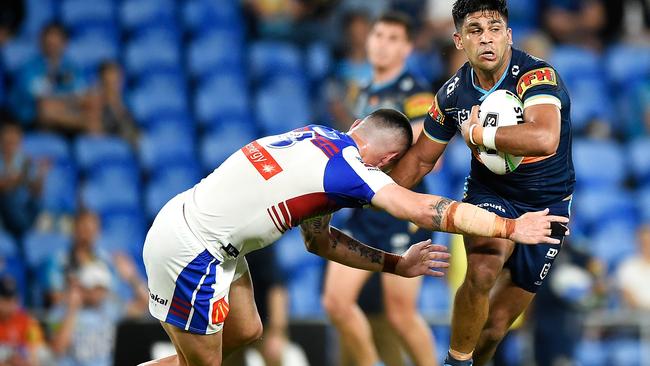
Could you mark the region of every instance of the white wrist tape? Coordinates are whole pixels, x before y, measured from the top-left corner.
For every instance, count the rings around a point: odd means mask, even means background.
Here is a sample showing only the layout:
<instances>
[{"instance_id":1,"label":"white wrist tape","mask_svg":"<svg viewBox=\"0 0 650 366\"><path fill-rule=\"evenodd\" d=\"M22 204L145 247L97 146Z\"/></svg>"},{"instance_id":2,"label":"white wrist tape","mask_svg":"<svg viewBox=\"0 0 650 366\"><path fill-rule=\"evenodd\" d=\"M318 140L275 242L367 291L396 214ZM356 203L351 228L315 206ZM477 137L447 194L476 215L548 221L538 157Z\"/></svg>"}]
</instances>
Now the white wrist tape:
<instances>
[{"instance_id":1,"label":"white wrist tape","mask_svg":"<svg viewBox=\"0 0 650 366\"><path fill-rule=\"evenodd\" d=\"M473 138L473 132L474 128L478 125L474 124L470 126L469 129L468 134L469 132L469 139L471 144L475 146L477 145Z\"/></svg>"},{"instance_id":2,"label":"white wrist tape","mask_svg":"<svg viewBox=\"0 0 650 366\"><path fill-rule=\"evenodd\" d=\"M495 140L498 127L485 127L484 126L482 135L483 139L483 146L490 149L497 150Z\"/></svg>"}]
</instances>

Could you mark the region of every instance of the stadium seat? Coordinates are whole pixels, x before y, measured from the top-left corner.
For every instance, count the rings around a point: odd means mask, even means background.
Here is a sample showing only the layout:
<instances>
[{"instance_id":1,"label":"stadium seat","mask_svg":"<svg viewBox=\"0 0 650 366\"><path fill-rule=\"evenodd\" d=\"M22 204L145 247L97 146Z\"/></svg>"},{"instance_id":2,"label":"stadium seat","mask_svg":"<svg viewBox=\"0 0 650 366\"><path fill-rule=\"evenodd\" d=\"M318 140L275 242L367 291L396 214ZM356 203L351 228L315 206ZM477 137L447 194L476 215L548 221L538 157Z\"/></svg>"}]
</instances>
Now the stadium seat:
<instances>
[{"instance_id":1,"label":"stadium seat","mask_svg":"<svg viewBox=\"0 0 650 366\"><path fill-rule=\"evenodd\" d=\"M178 164L180 165L168 166L156 171L146 188L145 193L145 212L148 219L153 219L158 212L169 199L195 185L199 180L199 167L191 164Z\"/></svg>"},{"instance_id":2,"label":"stadium seat","mask_svg":"<svg viewBox=\"0 0 650 366\"><path fill-rule=\"evenodd\" d=\"M441 159L442 169L447 171L452 179L457 180L463 179L469 174L471 165L471 152L462 139L460 137L452 140L448 145Z\"/></svg>"},{"instance_id":3,"label":"stadium seat","mask_svg":"<svg viewBox=\"0 0 650 366\"><path fill-rule=\"evenodd\" d=\"M101 248L109 252L123 252L130 255L139 254L141 255L141 251L145 235L145 224L144 217L138 208L134 210L121 210L111 212L102 216L101 221L102 225L101 235L98 244Z\"/></svg>"},{"instance_id":4,"label":"stadium seat","mask_svg":"<svg viewBox=\"0 0 650 366\"><path fill-rule=\"evenodd\" d=\"M56 11L56 0L25 0L25 17L20 32L20 36L32 40L37 40L43 26L55 19Z\"/></svg>"},{"instance_id":5,"label":"stadium seat","mask_svg":"<svg viewBox=\"0 0 650 366\"><path fill-rule=\"evenodd\" d=\"M22 254L13 238L7 233L0 229L0 276L8 275L16 281L18 291L21 299L25 299L27 292L27 280L25 270L25 264L22 258Z\"/></svg>"},{"instance_id":6,"label":"stadium seat","mask_svg":"<svg viewBox=\"0 0 650 366\"><path fill-rule=\"evenodd\" d=\"M450 310L450 293L446 281L440 281L439 279L428 277L424 277L422 283L422 288L421 286L418 308L424 316L433 316L441 314L447 314Z\"/></svg>"},{"instance_id":7,"label":"stadium seat","mask_svg":"<svg viewBox=\"0 0 650 366\"><path fill-rule=\"evenodd\" d=\"M438 51L430 52L424 52L416 50L417 51L412 52L407 59L407 68L419 79L424 83L433 81L441 78L445 67L442 59Z\"/></svg>"},{"instance_id":8,"label":"stadium seat","mask_svg":"<svg viewBox=\"0 0 650 366\"><path fill-rule=\"evenodd\" d=\"M162 29L158 29L145 32L128 41L124 51L124 56L126 71L129 76L135 76L156 71L180 70L181 66L181 62L179 54L179 46L177 38L173 33Z\"/></svg>"},{"instance_id":9,"label":"stadium seat","mask_svg":"<svg viewBox=\"0 0 650 366\"><path fill-rule=\"evenodd\" d=\"M567 83L566 86L571 97L571 120L573 131L583 131L588 125L588 123L596 119L610 125L614 131L621 128L615 115L615 105L612 101L607 86L602 80L594 79L577 79Z\"/></svg>"},{"instance_id":10,"label":"stadium seat","mask_svg":"<svg viewBox=\"0 0 650 366\"><path fill-rule=\"evenodd\" d=\"M175 24L175 19L176 7L173 0L123 0L119 12L119 16L122 27L128 31L139 31L149 27L160 26L166 26L171 24Z\"/></svg>"},{"instance_id":11,"label":"stadium seat","mask_svg":"<svg viewBox=\"0 0 650 366\"><path fill-rule=\"evenodd\" d=\"M25 134L23 141L23 149L27 155L36 160L46 159L54 163L59 163L68 162L71 156L70 151L65 139L58 135L52 133L38 132Z\"/></svg>"},{"instance_id":12,"label":"stadium seat","mask_svg":"<svg viewBox=\"0 0 650 366\"><path fill-rule=\"evenodd\" d=\"M572 207L576 223L580 223L585 230L591 230L596 228L606 222L614 220L625 220L631 223L635 223L638 219L639 213L637 205L633 195L629 192L615 187L613 188L585 188L577 190Z\"/></svg>"},{"instance_id":13,"label":"stadium seat","mask_svg":"<svg viewBox=\"0 0 650 366\"><path fill-rule=\"evenodd\" d=\"M135 166L131 163L125 163L118 162L114 163L105 163L100 167L96 168L84 183L81 188L81 198L83 206L101 214L105 214L115 210L136 209L140 206L140 195L139 172Z\"/></svg>"},{"instance_id":14,"label":"stadium seat","mask_svg":"<svg viewBox=\"0 0 650 366\"><path fill-rule=\"evenodd\" d=\"M606 362L607 360L607 351L605 346L602 341L598 340L590 339L583 339L578 345L576 352L576 361L583 365L596 366L605 366L610 364Z\"/></svg>"},{"instance_id":15,"label":"stadium seat","mask_svg":"<svg viewBox=\"0 0 650 366\"><path fill-rule=\"evenodd\" d=\"M320 301L322 277L323 269L321 264L317 264L303 267L293 275L287 284L287 288L289 297L289 315L292 319L299 318L323 318L325 315Z\"/></svg>"},{"instance_id":16,"label":"stadium seat","mask_svg":"<svg viewBox=\"0 0 650 366\"><path fill-rule=\"evenodd\" d=\"M565 45L555 47L549 57L549 62L557 70L564 81L568 84L576 79L594 78L603 80L602 61L599 55L587 49L579 47Z\"/></svg>"},{"instance_id":17,"label":"stadium seat","mask_svg":"<svg viewBox=\"0 0 650 366\"><path fill-rule=\"evenodd\" d=\"M423 180L427 188L427 192L433 194L448 197L452 194L453 189L450 185L452 180L447 170L441 169L442 170L433 171L425 176Z\"/></svg>"},{"instance_id":18,"label":"stadium seat","mask_svg":"<svg viewBox=\"0 0 650 366\"><path fill-rule=\"evenodd\" d=\"M255 135L249 125L242 125L241 122L234 121L231 123L225 123L219 128L215 128L210 132L203 135L200 148L201 162L204 170L209 172L213 170L234 152L255 139Z\"/></svg>"},{"instance_id":19,"label":"stadium seat","mask_svg":"<svg viewBox=\"0 0 650 366\"><path fill-rule=\"evenodd\" d=\"M25 63L29 61L38 54L38 47L35 42L28 38L18 37L14 37L6 42L2 49L3 67L10 73L17 73Z\"/></svg>"},{"instance_id":20,"label":"stadium seat","mask_svg":"<svg viewBox=\"0 0 650 366\"><path fill-rule=\"evenodd\" d=\"M184 2L182 11L183 13L183 22L186 29L195 34L212 31L216 28L229 30L233 36L241 37L243 29L243 22L240 2L236 0L222 0L218 3L208 0L190 0Z\"/></svg>"},{"instance_id":21,"label":"stadium seat","mask_svg":"<svg viewBox=\"0 0 650 366\"><path fill-rule=\"evenodd\" d=\"M537 28L539 21L539 16L541 9L539 0L508 0L508 26L518 28L524 27L529 28ZM512 32L517 38L521 38L522 34L519 32Z\"/></svg>"},{"instance_id":22,"label":"stadium seat","mask_svg":"<svg viewBox=\"0 0 650 366\"><path fill-rule=\"evenodd\" d=\"M650 137L641 137L627 144L627 154L630 171L638 183L643 185L650 186Z\"/></svg>"},{"instance_id":23,"label":"stadium seat","mask_svg":"<svg viewBox=\"0 0 650 366\"><path fill-rule=\"evenodd\" d=\"M190 131L176 124L158 125L143 134L140 143L140 160L144 169L148 171L152 171L169 164L180 163L195 160L195 146L193 136Z\"/></svg>"},{"instance_id":24,"label":"stadium seat","mask_svg":"<svg viewBox=\"0 0 650 366\"><path fill-rule=\"evenodd\" d=\"M222 32L214 31L209 33L205 33L194 39L188 44L187 51L187 63L190 74L195 78L199 78L217 73L221 70L224 73L233 71L232 69L240 68L243 63L243 52L241 39L238 39L228 32Z\"/></svg>"},{"instance_id":25,"label":"stadium seat","mask_svg":"<svg viewBox=\"0 0 650 366\"><path fill-rule=\"evenodd\" d=\"M626 166L623 151L620 145L612 141L604 141L584 139L574 139L573 146L573 159L577 183L578 187L612 187L621 185L626 176Z\"/></svg>"},{"instance_id":26,"label":"stadium seat","mask_svg":"<svg viewBox=\"0 0 650 366\"><path fill-rule=\"evenodd\" d=\"M621 261L637 254L636 236L636 225L624 220L613 220L604 223L596 230L591 238L591 243L589 247L592 254L603 261L608 267L607 273L613 273Z\"/></svg>"},{"instance_id":27,"label":"stadium seat","mask_svg":"<svg viewBox=\"0 0 650 366\"><path fill-rule=\"evenodd\" d=\"M295 278L302 268L310 266L317 266L322 264L323 259L308 252L304 247L304 243L300 231L296 229L297 230L291 230L282 236L278 241L273 244L277 253L283 253L277 256L277 263L281 272L287 275L288 278Z\"/></svg>"},{"instance_id":28,"label":"stadium seat","mask_svg":"<svg viewBox=\"0 0 650 366\"><path fill-rule=\"evenodd\" d=\"M213 126L222 121L234 119L246 119L250 118L252 114L248 98L248 92L246 82L241 76L224 73L207 80L198 87L194 99L194 103L195 115L202 126Z\"/></svg>"},{"instance_id":29,"label":"stadium seat","mask_svg":"<svg viewBox=\"0 0 650 366\"><path fill-rule=\"evenodd\" d=\"M251 44L249 58L251 75L253 79L264 83L268 79L280 75L301 75L304 73L302 56L300 50L291 44L287 43L272 41L259 41Z\"/></svg>"},{"instance_id":30,"label":"stadium seat","mask_svg":"<svg viewBox=\"0 0 650 366\"><path fill-rule=\"evenodd\" d=\"M645 184L647 185L637 191L636 200L640 209L640 217L643 222L650 222L650 184Z\"/></svg>"},{"instance_id":31,"label":"stadium seat","mask_svg":"<svg viewBox=\"0 0 650 366\"><path fill-rule=\"evenodd\" d=\"M129 103L136 119L143 125L149 125L155 123L156 120L165 118L169 116L186 116L188 111L186 85L184 79L180 76L173 78L148 77L129 94Z\"/></svg>"},{"instance_id":32,"label":"stadium seat","mask_svg":"<svg viewBox=\"0 0 650 366\"><path fill-rule=\"evenodd\" d=\"M650 74L650 47L644 46L637 46L620 44L612 47L606 52L605 61L606 72L615 89L629 87L629 85L641 80L645 80Z\"/></svg>"},{"instance_id":33,"label":"stadium seat","mask_svg":"<svg viewBox=\"0 0 650 366\"><path fill-rule=\"evenodd\" d=\"M74 28L90 23L110 23L114 22L116 13L115 4L112 0L95 0L91 2L83 0L64 0L61 2L60 13L61 19L66 26L74 30Z\"/></svg>"},{"instance_id":34,"label":"stadium seat","mask_svg":"<svg viewBox=\"0 0 650 366\"><path fill-rule=\"evenodd\" d=\"M331 71L333 62L330 48L325 44L321 42L314 42L307 47L305 57L306 66L310 80L318 82L324 80L328 75L329 77Z\"/></svg>"},{"instance_id":35,"label":"stadium seat","mask_svg":"<svg viewBox=\"0 0 650 366\"><path fill-rule=\"evenodd\" d=\"M255 103L255 111L257 111L257 120L261 129L266 135L283 133L301 126L311 123L311 109L309 97L303 80L298 79L291 77L284 77L282 78L277 78L261 87L258 91Z\"/></svg>"},{"instance_id":36,"label":"stadium seat","mask_svg":"<svg viewBox=\"0 0 650 366\"><path fill-rule=\"evenodd\" d=\"M646 355L642 355L642 348L646 342L641 342L639 339L632 336L623 337L608 341L606 346L609 356L609 365L636 365L640 366L644 364Z\"/></svg>"},{"instance_id":37,"label":"stadium seat","mask_svg":"<svg viewBox=\"0 0 650 366\"><path fill-rule=\"evenodd\" d=\"M103 61L110 60L116 60L118 56L118 45L114 38L101 32L88 32L80 36L74 38L70 41L67 53L71 60L84 72L89 75L95 75L98 67Z\"/></svg>"},{"instance_id":38,"label":"stadium seat","mask_svg":"<svg viewBox=\"0 0 650 366\"><path fill-rule=\"evenodd\" d=\"M43 264L46 259L55 253L67 250L71 247L71 241L69 237L60 233L54 232L29 231L23 239L24 251L25 259L28 266L31 270L38 270L39 266Z\"/></svg>"},{"instance_id":39,"label":"stadium seat","mask_svg":"<svg viewBox=\"0 0 650 366\"><path fill-rule=\"evenodd\" d=\"M77 172L72 164L53 164L50 168L45 179L41 201L43 210L53 214L68 213L73 213L77 207Z\"/></svg>"},{"instance_id":40,"label":"stadium seat","mask_svg":"<svg viewBox=\"0 0 650 366\"><path fill-rule=\"evenodd\" d=\"M87 171L98 167L106 163L112 163L131 162L134 158L131 146L124 140L117 137L105 136L79 136L75 141L74 145L76 160L82 170Z\"/></svg>"}]
</instances>

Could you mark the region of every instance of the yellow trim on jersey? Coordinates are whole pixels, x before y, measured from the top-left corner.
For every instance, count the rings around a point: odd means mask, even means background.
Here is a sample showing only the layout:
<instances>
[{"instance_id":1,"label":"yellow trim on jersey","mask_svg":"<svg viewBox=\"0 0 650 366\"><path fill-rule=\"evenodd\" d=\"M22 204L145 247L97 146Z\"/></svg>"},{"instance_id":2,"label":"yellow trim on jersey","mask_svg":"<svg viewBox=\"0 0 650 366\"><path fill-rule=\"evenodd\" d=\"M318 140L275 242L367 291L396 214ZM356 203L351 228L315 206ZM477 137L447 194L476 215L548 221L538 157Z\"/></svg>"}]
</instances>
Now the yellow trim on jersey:
<instances>
[{"instance_id":1,"label":"yellow trim on jersey","mask_svg":"<svg viewBox=\"0 0 650 366\"><path fill-rule=\"evenodd\" d=\"M552 68L548 67L544 67L536 69L527 72L518 79L516 91L518 96L521 100L525 94L527 90L539 85L550 85L557 86L557 78L555 72Z\"/></svg>"},{"instance_id":2,"label":"yellow trim on jersey","mask_svg":"<svg viewBox=\"0 0 650 366\"><path fill-rule=\"evenodd\" d=\"M425 128L422 129L424 130L422 130L427 137L433 141L442 144L448 144L449 141L446 141L438 139L434 137L427 132Z\"/></svg>"},{"instance_id":3,"label":"yellow trim on jersey","mask_svg":"<svg viewBox=\"0 0 650 366\"><path fill-rule=\"evenodd\" d=\"M414 118L424 116L426 115L429 109L429 106L433 103L434 97L432 93L425 92L421 92L406 98L404 102L404 112L408 118Z\"/></svg>"},{"instance_id":4,"label":"yellow trim on jersey","mask_svg":"<svg viewBox=\"0 0 650 366\"><path fill-rule=\"evenodd\" d=\"M545 104L551 104L556 106L560 109L562 108L562 104L560 100L556 97L552 95L544 94L539 94L541 95L536 95L526 99L526 100L523 104L524 109L531 106Z\"/></svg>"}]
</instances>

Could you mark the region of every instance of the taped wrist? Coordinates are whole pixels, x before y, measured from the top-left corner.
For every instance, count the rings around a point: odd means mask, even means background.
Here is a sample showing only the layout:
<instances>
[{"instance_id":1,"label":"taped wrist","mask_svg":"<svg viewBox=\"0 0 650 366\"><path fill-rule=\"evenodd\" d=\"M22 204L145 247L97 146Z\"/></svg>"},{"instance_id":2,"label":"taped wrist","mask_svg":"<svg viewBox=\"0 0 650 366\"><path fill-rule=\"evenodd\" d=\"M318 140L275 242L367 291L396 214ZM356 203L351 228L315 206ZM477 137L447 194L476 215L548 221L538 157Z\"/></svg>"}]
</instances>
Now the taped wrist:
<instances>
[{"instance_id":1,"label":"taped wrist","mask_svg":"<svg viewBox=\"0 0 650 366\"><path fill-rule=\"evenodd\" d=\"M442 231L488 237L510 238L515 228L515 220L503 218L491 212L470 204L458 202L453 202L448 208L446 212L442 227Z\"/></svg>"},{"instance_id":2,"label":"taped wrist","mask_svg":"<svg viewBox=\"0 0 650 366\"><path fill-rule=\"evenodd\" d=\"M390 273L394 274L396 269L397 264L400 260L402 256L390 253L384 253L384 260L382 270L382 272Z\"/></svg>"}]
</instances>

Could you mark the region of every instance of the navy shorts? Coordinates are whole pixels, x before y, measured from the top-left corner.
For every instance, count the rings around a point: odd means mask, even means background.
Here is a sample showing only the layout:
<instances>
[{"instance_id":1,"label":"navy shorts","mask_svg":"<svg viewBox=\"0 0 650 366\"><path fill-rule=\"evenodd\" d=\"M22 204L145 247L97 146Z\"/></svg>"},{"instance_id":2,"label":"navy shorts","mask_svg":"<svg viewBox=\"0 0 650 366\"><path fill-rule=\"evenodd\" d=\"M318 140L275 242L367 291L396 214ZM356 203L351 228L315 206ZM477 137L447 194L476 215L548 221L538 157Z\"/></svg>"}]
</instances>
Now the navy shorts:
<instances>
[{"instance_id":1,"label":"navy shorts","mask_svg":"<svg viewBox=\"0 0 650 366\"><path fill-rule=\"evenodd\" d=\"M536 293L546 277L556 257L561 249L561 245L542 244L532 245L516 244L512 254L503 266L511 271L512 280L515 285L531 293ZM549 208L549 214L570 217L571 199L558 201L543 207L537 207L509 201L474 181L467 184L463 201L477 206L506 218L516 218L528 212L539 211ZM554 238L563 240L563 236Z\"/></svg>"},{"instance_id":2,"label":"navy shorts","mask_svg":"<svg viewBox=\"0 0 650 366\"><path fill-rule=\"evenodd\" d=\"M431 232L417 227L417 226L407 221L396 219L386 212L370 208L364 209L355 209L345 225L345 229L356 239L367 245L392 253L399 254L403 254L411 245L431 238Z\"/></svg>"}]
</instances>

